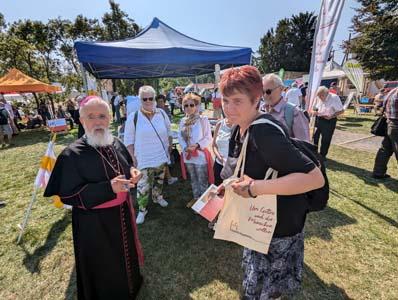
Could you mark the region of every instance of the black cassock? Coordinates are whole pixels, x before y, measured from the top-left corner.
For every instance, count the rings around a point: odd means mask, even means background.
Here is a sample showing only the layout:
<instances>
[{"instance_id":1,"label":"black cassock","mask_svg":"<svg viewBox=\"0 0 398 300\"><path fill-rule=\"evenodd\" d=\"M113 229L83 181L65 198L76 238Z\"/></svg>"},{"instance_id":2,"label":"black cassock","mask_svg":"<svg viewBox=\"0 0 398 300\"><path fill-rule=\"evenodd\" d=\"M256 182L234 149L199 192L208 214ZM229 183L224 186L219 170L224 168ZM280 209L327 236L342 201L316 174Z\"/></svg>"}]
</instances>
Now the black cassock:
<instances>
[{"instance_id":1,"label":"black cassock","mask_svg":"<svg viewBox=\"0 0 398 300\"><path fill-rule=\"evenodd\" d=\"M134 299L137 295L142 282L139 265L142 261L142 251L138 238L134 215L134 210L129 199L120 205L109 208L94 209L94 207L105 203L118 197L111 188L110 180L118 175L117 170L127 178L131 177L129 169L132 164L130 155L124 145L116 138L112 146L102 147L96 149L87 144L83 137L64 149L58 157L44 194L47 198L56 194L61 198L62 202L73 206L72 215L72 223L74 247L76 266L78 299Z\"/></svg>"}]
</instances>

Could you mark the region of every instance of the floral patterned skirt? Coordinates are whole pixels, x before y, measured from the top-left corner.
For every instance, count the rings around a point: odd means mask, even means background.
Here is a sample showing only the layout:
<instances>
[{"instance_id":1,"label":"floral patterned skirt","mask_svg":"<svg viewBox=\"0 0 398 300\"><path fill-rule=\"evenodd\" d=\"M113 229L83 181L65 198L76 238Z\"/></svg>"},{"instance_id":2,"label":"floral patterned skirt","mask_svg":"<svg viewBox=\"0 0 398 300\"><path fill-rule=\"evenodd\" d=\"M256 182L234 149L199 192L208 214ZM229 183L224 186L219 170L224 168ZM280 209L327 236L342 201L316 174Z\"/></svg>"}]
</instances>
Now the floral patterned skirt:
<instances>
[{"instance_id":1,"label":"floral patterned skirt","mask_svg":"<svg viewBox=\"0 0 398 300\"><path fill-rule=\"evenodd\" d=\"M272 239L269 249L268 254L262 254L250 249L244 248L242 265L245 270L243 284L243 299L263 300L276 298L282 295L290 295L299 290L301 286L303 269L304 251L304 234L302 232L291 237L277 238Z\"/></svg>"}]
</instances>

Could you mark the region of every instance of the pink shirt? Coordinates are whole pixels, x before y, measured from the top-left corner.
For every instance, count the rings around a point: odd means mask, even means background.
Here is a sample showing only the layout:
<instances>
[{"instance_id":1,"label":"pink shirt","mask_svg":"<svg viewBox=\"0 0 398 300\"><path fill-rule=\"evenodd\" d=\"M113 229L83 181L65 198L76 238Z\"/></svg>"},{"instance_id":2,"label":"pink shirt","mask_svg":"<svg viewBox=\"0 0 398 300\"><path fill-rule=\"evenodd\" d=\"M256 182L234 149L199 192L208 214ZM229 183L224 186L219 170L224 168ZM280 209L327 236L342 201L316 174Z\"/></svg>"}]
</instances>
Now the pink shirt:
<instances>
[{"instance_id":1,"label":"pink shirt","mask_svg":"<svg viewBox=\"0 0 398 300\"><path fill-rule=\"evenodd\" d=\"M309 142L310 140L309 127L309 123L303 112L299 108L295 107L294 112L293 122L291 130L288 128L291 137L295 138ZM277 103L275 106L271 107L265 104L266 112L273 116L276 120L288 127L285 120L284 109L287 102L283 99Z\"/></svg>"}]
</instances>

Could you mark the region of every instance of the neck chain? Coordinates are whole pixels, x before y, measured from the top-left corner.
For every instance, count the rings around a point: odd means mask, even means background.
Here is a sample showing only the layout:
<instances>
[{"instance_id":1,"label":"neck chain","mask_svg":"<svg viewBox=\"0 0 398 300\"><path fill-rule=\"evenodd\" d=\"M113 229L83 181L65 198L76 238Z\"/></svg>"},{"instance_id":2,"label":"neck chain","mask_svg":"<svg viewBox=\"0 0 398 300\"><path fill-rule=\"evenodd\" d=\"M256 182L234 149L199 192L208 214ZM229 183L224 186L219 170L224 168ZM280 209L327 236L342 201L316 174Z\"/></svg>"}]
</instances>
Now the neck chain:
<instances>
[{"instance_id":1,"label":"neck chain","mask_svg":"<svg viewBox=\"0 0 398 300\"><path fill-rule=\"evenodd\" d=\"M117 164L117 170L105 156L97 148L90 145L101 157L111 168L117 175L121 175L120 166L119 159L118 161L118 156L116 155L116 151L115 151L113 146L111 144L110 147L111 151L114 156L115 156ZM86 144L87 142L87 138L85 138Z\"/></svg>"}]
</instances>

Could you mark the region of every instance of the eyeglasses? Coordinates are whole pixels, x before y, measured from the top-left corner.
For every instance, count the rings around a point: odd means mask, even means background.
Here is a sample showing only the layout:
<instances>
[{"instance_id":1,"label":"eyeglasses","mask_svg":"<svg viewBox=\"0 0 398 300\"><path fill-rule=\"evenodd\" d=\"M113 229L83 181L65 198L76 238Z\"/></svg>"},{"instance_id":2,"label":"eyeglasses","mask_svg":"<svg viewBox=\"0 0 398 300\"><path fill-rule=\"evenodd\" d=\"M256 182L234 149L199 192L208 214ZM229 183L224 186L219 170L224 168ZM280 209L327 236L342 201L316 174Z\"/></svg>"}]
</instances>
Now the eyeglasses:
<instances>
[{"instance_id":1,"label":"eyeglasses","mask_svg":"<svg viewBox=\"0 0 398 300\"><path fill-rule=\"evenodd\" d=\"M192 104L186 104L185 103L184 108L191 107L192 108L196 106L197 105L190 103Z\"/></svg>"},{"instance_id":2,"label":"eyeglasses","mask_svg":"<svg viewBox=\"0 0 398 300\"><path fill-rule=\"evenodd\" d=\"M107 115L101 114L97 116L92 115L88 115L86 118L90 120L94 120L99 119L97 120L103 121L107 119L108 117Z\"/></svg>"},{"instance_id":3,"label":"eyeglasses","mask_svg":"<svg viewBox=\"0 0 398 300\"><path fill-rule=\"evenodd\" d=\"M263 90L264 94L269 95L275 90L280 87L278 86L272 89L266 89L264 92Z\"/></svg>"},{"instance_id":4,"label":"eyeglasses","mask_svg":"<svg viewBox=\"0 0 398 300\"><path fill-rule=\"evenodd\" d=\"M154 97L150 97L146 98L142 98L142 99L144 102L149 101L153 101L154 99Z\"/></svg>"}]
</instances>

